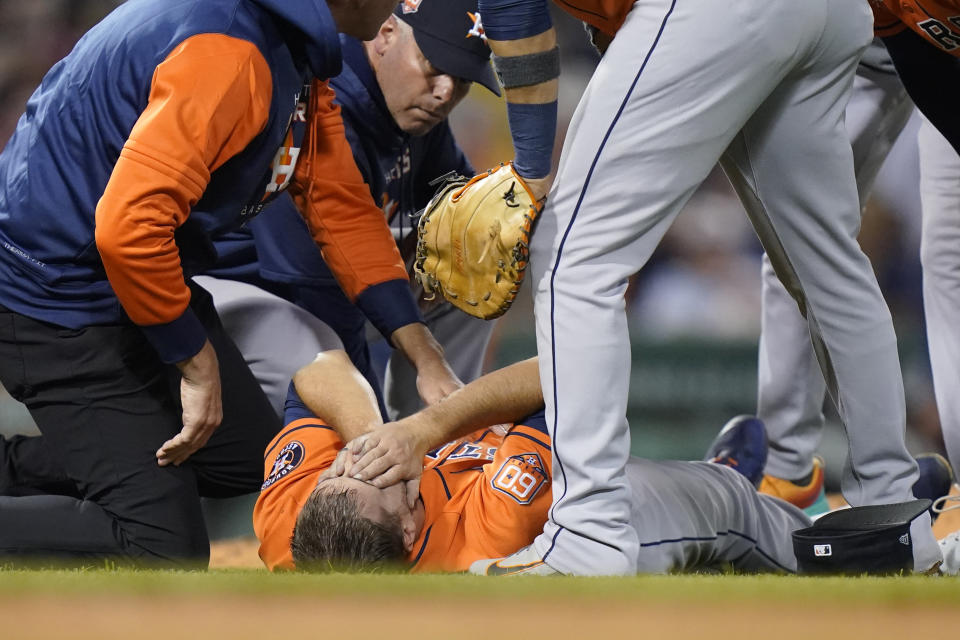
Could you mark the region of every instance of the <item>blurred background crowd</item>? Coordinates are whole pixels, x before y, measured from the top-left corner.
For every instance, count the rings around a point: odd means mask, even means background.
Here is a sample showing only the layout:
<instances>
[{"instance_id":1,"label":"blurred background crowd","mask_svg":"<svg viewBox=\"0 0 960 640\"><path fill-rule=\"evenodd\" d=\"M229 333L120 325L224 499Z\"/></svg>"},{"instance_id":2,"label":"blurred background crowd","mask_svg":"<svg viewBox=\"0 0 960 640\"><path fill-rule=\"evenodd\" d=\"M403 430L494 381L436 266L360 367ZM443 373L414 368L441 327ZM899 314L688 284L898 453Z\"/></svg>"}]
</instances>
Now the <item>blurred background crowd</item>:
<instances>
[{"instance_id":1,"label":"blurred background crowd","mask_svg":"<svg viewBox=\"0 0 960 640\"><path fill-rule=\"evenodd\" d=\"M754 413L756 406L756 356L760 322L760 247L722 172L715 171L681 214L648 266L634 279L627 300L633 340L633 372L629 415L633 436L633 454L649 457L698 458L726 419L740 413ZM909 444L913 452L942 449L924 340L918 251L920 222L915 121L904 132L882 171L864 219L861 241L872 260L896 322L907 389ZM78 37L120 2L109 0L0 0L0 146L9 138L29 96L49 68L72 48ZM485 169L512 156L503 103L483 89L474 90L450 118L459 141L476 168ZM562 133L598 59L580 24L558 10L554 15L562 46L559 152ZM535 353L532 308L527 284L518 304L499 322L488 368ZM828 489L835 489L847 445L834 416L821 448L828 468ZM0 433L28 431L31 423L24 410L7 396L0 400Z\"/></svg>"}]
</instances>

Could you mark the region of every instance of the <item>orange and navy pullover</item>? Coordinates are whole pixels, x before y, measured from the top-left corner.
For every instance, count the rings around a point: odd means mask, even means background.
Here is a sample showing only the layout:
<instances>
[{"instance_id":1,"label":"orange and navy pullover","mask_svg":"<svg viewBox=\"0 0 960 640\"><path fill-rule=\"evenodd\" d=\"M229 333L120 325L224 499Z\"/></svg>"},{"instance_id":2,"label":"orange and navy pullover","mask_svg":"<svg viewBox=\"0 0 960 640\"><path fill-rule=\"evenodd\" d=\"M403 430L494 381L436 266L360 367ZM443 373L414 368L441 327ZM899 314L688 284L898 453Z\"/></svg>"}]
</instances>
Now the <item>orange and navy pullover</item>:
<instances>
[{"instance_id":1,"label":"orange and navy pullover","mask_svg":"<svg viewBox=\"0 0 960 640\"><path fill-rule=\"evenodd\" d=\"M374 200L381 208L400 248L409 247L409 235L416 233L416 216L435 193L434 179L452 170L464 175L473 175L473 169L455 142L448 122L444 121L422 136L412 136L401 131L393 120L361 42L341 34L340 39L343 55L343 72L329 81L341 110L347 138L351 146L354 160ZM421 319L409 309L396 306L380 306L372 313L358 309L362 300L347 301L290 198L280 197L266 212L241 229L215 239L218 262L208 275L250 283L295 303L320 318L334 329L359 368L366 371L366 319L388 338L395 329ZM357 215L366 215L366 209L361 209Z\"/></svg>"},{"instance_id":2,"label":"orange and navy pullover","mask_svg":"<svg viewBox=\"0 0 960 640\"><path fill-rule=\"evenodd\" d=\"M13 135L0 156L0 304L25 315L68 328L128 321L140 325L165 362L177 362L198 352L207 336L189 306L190 294L183 278L216 259L209 238L245 223L287 187L301 207L314 239L325 247L326 258L351 298L365 292L363 305L413 305L402 261L382 216L355 166L332 92L323 80L341 71L341 49L333 20L323 0L128 0L87 33L70 54L51 69L29 101Z\"/></svg>"},{"instance_id":3,"label":"orange and navy pullover","mask_svg":"<svg viewBox=\"0 0 960 640\"><path fill-rule=\"evenodd\" d=\"M408 558L411 572L463 572L477 559L505 556L530 543L542 531L552 499L551 446L542 411L515 424L504 437L485 429L428 453L419 492L424 505L425 522ZM260 542L259 556L270 570L295 568L289 544L297 516L316 485L321 473L330 466L343 445L336 432L313 415L301 402L292 387L286 405L286 426L266 448L264 463L264 483L253 514L254 529Z\"/></svg>"}]
</instances>

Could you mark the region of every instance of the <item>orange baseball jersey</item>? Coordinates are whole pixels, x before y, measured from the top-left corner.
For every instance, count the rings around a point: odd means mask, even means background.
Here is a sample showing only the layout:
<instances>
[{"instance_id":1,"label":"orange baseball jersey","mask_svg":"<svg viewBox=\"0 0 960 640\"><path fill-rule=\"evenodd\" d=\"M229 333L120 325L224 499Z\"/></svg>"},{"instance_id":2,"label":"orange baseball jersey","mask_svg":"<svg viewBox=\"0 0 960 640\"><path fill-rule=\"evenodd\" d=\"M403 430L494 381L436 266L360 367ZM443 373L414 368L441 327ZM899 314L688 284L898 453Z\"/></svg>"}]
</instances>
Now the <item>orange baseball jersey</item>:
<instances>
[{"instance_id":1,"label":"orange baseball jersey","mask_svg":"<svg viewBox=\"0 0 960 640\"><path fill-rule=\"evenodd\" d=\"M301 418L288 423L267 447L264 460L264 481L253 514L254 529L260 544L259 555L269 569L283 568L290 569L294 568L290 545L296 519L303 505L315 487L321 473L332 464L343 444L336 432L317 418Z\"/></svg>"},{"instance_id":2,"label":"orange baseball jersey","mask_svg":"<svg viewBox=\"0 0 960 640\"><path fill-rule=\"evenodd\" d=\"M542 412L513 427L504 437L486 429L427 454L420 491L425 513L424 525L409 557L411 572L465 571L474 560L507 555L530 543L541 532L552 500L550 442ZM289 545L297 516L316 485L320 474L332 463L343 444L336 432L317 418L301 418L290 422L266 449L263 488L253 513L254 529L260 542L259 555L270 570L295 568Z\"/></svg>"},{"instance_id":3,"label":"orange baseball jersey","mask_svg":"<svg viewBox=\"0 0 960 640\"><path fill-rule=\"evenodd\" d=\"M913 30L932 44L954 56L960 57L960 0L870 0L874 13L876 35L882 37L892 36L908 28Z\"/></svg>"}]
</instances>

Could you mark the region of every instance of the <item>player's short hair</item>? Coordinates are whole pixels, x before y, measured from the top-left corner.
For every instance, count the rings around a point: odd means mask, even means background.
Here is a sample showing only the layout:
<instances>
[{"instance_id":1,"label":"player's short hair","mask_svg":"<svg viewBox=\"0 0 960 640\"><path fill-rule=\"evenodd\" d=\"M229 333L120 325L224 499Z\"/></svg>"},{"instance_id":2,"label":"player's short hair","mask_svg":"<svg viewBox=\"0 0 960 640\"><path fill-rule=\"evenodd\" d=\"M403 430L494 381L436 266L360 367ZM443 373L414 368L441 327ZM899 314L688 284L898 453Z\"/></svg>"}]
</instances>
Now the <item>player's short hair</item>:
<instances>
[{"instance_id":1,"label":"player's short hair","mask_svg":"<svg viewBox=\"0 0 960 640\"><path fill-rule=\"evenodd\" d=\"M297 569L315 572L345 571L354 572L374 571L399 568L406 555L401 525L397 519L384 523L377 522L359 515L360 506L356 493L350 489L337 492L314 491L304 505L297 518L291 542L292 556Z\"/></svg>"}]
</instances>

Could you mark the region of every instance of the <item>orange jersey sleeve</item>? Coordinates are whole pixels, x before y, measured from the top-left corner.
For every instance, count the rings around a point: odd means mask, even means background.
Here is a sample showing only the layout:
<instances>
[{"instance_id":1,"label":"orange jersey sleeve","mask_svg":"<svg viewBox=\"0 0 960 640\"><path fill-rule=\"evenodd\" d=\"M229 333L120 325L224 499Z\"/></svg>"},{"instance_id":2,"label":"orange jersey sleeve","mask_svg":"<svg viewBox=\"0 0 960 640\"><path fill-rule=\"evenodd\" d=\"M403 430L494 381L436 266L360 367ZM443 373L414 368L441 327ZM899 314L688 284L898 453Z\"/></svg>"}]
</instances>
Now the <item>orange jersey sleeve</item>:
<instances>
[{"instance_id":1,"label":"orange jersey sleeve","mask_svg":"<svg viewBox=\"0 0 960 640\"><path fill-rule=\"evenodd\" d=\"M438 463L425 470L421 486L421 493L429 519L413 547L411 558L413 572L464 571L476 560L507 555L531 543L542 530L552 501L550 439L543 430L517 424L503 439L489 461L491 442L486 440L462 443ZM465 464L471 459L476 461L473 465Z\"/></svg>"},{"instance_id":2,"label":"orange jersey sleeve","mask_svg":"<svg viewBox=\"0 0 960 640\"><path fill-rule=\"evenodd\" d=\"M897 15L886 6L886 3L882 1L870 3L874 14L874 31L876 36L881 37L885 37L893 35L902 31L907 28Z\"/></svg>"},{"instance_id":3,"label":"orange jersey sleeve","mask_svg":"<svg viewBox=\"0 0 960 640\"><path fill-rule=\"evenodd\" d=\"M333 91L326 82L314 81L311 91L307 140L289 190L306 221L314 239L321 248L324 258L347 295L352 301L369 286L393 280L408 280L407 272L382 210L375 204L355 162L345 132L339 106L335 104Z\"/></svg>"},{"instance_id":4,"label":"orange jersey sleeve","mask_svg":"<svg viewBox=\"0 0 960 640\"><path fill-rule=\"evenodd\" d=\"M317 418L303 418L289 423L267 447L264 462L264 482L253 512L253 527L260 543L259 552L260 558L271 571L278 569L295 569L290 544L297 517L316 485L320 474L332 464L343 444L336 432Z\"/></svg>"},{"instance_id":5,"label":"orange jersey sleeve","mask_svg":"<svg viewBox=\"0 0 960 640\"><path fill-rule=\"evenodd\" d=\"M555 0L558 7L582 21L594 26L602 32L610 36L614 36L622 25L627 15L633 6L634 2L630 0Z\"/></svg>"},{"instance_id":6,"label":"orange jersey sleeve","mask_svg":"<svg viewBox=\"0 0 960 640\"><path fill-rule=\"evenodd\" d=\"M272 93L272 76L264 57L251 42L219 34L200 34L183 41L155 70L148 105L131 131L96 209L96 242L110 283L130 319L141 325L160 325L177 319L188 306L190 295L184 280L173 231L182 224L207 187L212 172L248 145L267 123Z\"/></svg>"},{"instance_id":7,"label":"orange jersey sleeve","mask_svg":"<svg viewBox=\"0 0 960 640\"><path fill-rule=\"evenodd\" d=\"M874 13L874 26L875 34L880 37L889 37L909 28L938 48L960 58L960 0L870 0Z\"/></svg>"}]
</instances>

